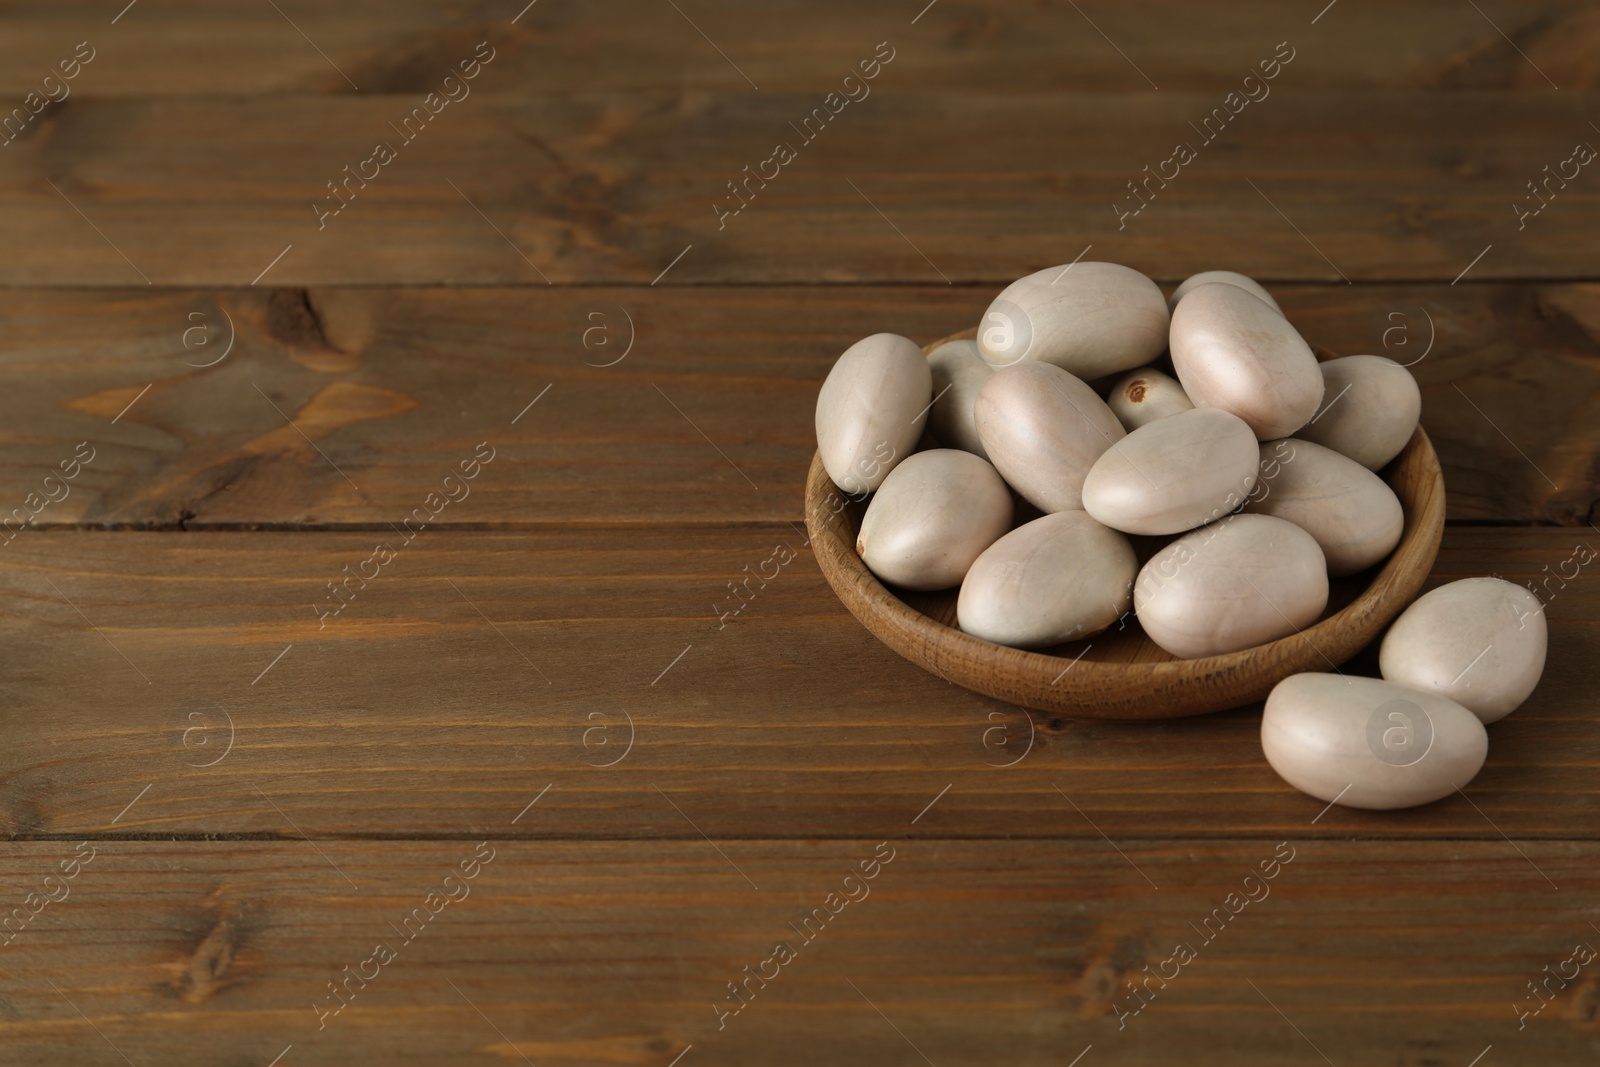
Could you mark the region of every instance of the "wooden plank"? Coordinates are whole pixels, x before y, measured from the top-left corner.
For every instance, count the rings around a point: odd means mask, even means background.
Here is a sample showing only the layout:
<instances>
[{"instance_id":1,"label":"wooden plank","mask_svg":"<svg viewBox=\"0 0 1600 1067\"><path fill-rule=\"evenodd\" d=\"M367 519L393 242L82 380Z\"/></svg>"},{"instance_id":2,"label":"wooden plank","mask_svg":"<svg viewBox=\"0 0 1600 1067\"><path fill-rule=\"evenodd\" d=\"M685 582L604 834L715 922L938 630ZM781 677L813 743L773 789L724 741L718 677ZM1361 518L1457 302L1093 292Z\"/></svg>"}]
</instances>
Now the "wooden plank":
<instances>
[{"instance_id":1,"label":"wooden plank","mask_svg":"<svg viewBox=\"0 0 1600 1067\"><path fill-rule=\"evenodd\" d=\"M428 836L490 826L548 786L550 791L514 833L543 838L849 837L883 835L950 786L918 830L939 835L1114 839L1286 834L1501 840L1600 836L1600 742L1591 709L1600 586L1591 568L1562 584L1575 542L1597 542L1564 529L1448 529L1434 580L1492 573L1540 585L1550 602L1551 654L1542 686L1519 712L1492 727L1489 763L1462 797L1401 814L1334 810L1307 828L1323 805L1280 782L1261 757L1257 707L1172 723L1120 724L1035 715L951 686L890 653L841 609L796 533L786 527L650 527L513 532L423 531L411 545L384 533L173 533L25 531L0 559L0 636L7 650L8 772L0 782L0 819L7 834ZM380 540L399 553L385 565L369 563ZM751 582L743 611L729 584L772 573ZM343 586L341 610L328 582L373 571Z\"/></svg>"},{"instance_id":2,"label":"wooden plank","mask_svg":"<svg viewBox=\"0 0 1600 1067\"><path fill-rule=\"evenodd\" d=\"M1519 229L1525 185L1591 135L1600 16L1566 0L1390 7L1085 1L1003 8L978 0L898 5L690 0L655 6L491 1L251 5L9 5L0 42L0 118L83 38L100 48L94 63L0 155L0 284L12 287L0 362L0 507L40 528L0 532L8 760L0 782L0 874L13 910L0 912L0 1061L106 1063L935 1064L1569 1063L1594 1053L1600 992L1592 962L1545 1007L1530 987L1600 936L1592 669L1600 644L1593 573L1562 578L1595 519L1596 197L1580 177ZM1491 729L1490 763L1463 796L1401 814L1328 809L1279 782L1259 755L1256 707L1182 723L1115 725L1024 713L923 674L866 636L821 582L797 529L816 385L846 343L884 328L927 340L968 325L1003 282L1080 250L1163 278L1223 265L1262 277L1314 344L1414 361L1456 520L1541 528L1451 527L1433 581L1491 572L1540 587L1553 629L1547 678L1527 706ZM473 88L320 230L310 203L484 39L498 51ZM883 38L899 50L861 101L721 229L712 205ZM1283 38L1298 50L1281 78L1124 228L1112 204ZM897 850L862 901L808 943L796 928L882 840ZM799 954L741 1007L728 987L783 939ZM1180 941L1200 951L1146 1006L1130 989ZM346 1008L328 992L381 942L399 950ZM1223 899L1292 845L1268 898L1231 917ZM469 900L428 897L477 853ZM745 608L731 586L784 560ZM398 525L433 510L414 542Z\"/></svg>"},{"instance_id":3,"label":"wooden plank","mask_svg":"<svg viewBox=\"0 0 1600 1067\"><path fill-rule=\"evenodd\" d=\"M1534 277L1591 277L1600 197L1576 177L1535 218L1519 221L1515 204L1539 205L1525 185L1570 158L1575 142L1595 137L1585 92L1324 91L1295 86L1280 73L1281 88L1204 138L1197 128L1228 91L1003 94L977 90L868 98L804 138L798 128L821 94L629 94L526 96L491 66L479 75L480 90L407 134L398 128L420 98L406 95L84 100L46 114L12 145L0 181L0 285L245 285L266 272L275 285L645 283L924 281L1001 283L1084 251L1168 278L1225 265L1262 278L1322 281ZM1139 215L1131 182L1170 157L1180 140L1197 156L1170 176ZM797 156L736 196L728 185L771 157L782 140Z\"/></svg>"},{"instance_id":4,"label":"wooden plank","mask_svg":"<svg viewBox=\"0 0 1600 1067\"><path fill-rule=\"evenodd\" d=\"M1600 287L1588 284L1493 284L1462 290L1462 286L1406 286L1318 291L1312 288L1277 287L1285 310L1307 338L1340 354L1376 353L1407 365L1423 387L1423 421L1445 468L1449 518L1458 521L1536 521L1584 526L1594 521L1600 470L1600 447L1591 413L1600 395L1588 372L1600 340Z\"/></svg>"},{"instance_id":5,"label":"wooden plank","mask_svg":"<svg viewBox=\"0 0 1600 1067\"><path fill-rule=\"evenodd\" d=\"M331 1064L352 1062L575 1065L762 1064L1066 1064L1092 1046L1083 1064L1230 1064L1433 1062L1466 1064L1492 1044L1499 1062L1578 1063L1593 1048L1596 983L1591 962L1519 1030L1517 1006L1542 1004L1527 989L1600 938L1591 925L1600 855L1594 844L1427 843L1309 841L1296 834L1264 839L1128 844L1120 857L1100 842L907 841L902 818L890 838L824 842L726 842L726 861L705 842L544 844L505 841L493 829L457 841L393 843L229 843L93 842L94 856L21 931L7 947L5 1045L19 1062L248 1063ZM14 847L0 865L17 901L76 851L69 841ZM755 973L738 1014L728 984ZM1181 967L1171 960L1180 942L1194 953Z\"/></svg>"},{"instance_id":6,"label":"wooden plank","mask_svg":"<svg viewBox=\"0 0 1600 1067\"><path fill-rule=\"evenodd\" d=\"M0 399L0 515L37 522L161 526L225 524L398 524L484 440L497 452L467 500L440 512L437 523L518 526L564 523L801 521L804 475L813 453L815 392L839 352L861 336L890 329L927 343L977 321L994 287L747 287L697 290L696 299L658 289L355 289L186 291L26 290L15 293L0 358L9 386ZM1600 399L1600 286L1585 284L1465 284L1273 288L1308 340L1341 353L1378 352L1410 364L1424 389L1424 422L1444 465L1451 519L1583 524L1590 520L1600 468L1592 409ZM94 454L61 498L42 507L49 477L86 441Z\"/></svg>"},{"instance_id":7,"label":"wooden plank","mask_svg":"<svg viewBox=\"0 0 1600 1067\"><path fill-rule=\"evenodd\" d=\"M481 40L493 40L510 81L534 93L637 91L643 89L744 90L741 69L765 92L811 92L844 75L862 52L886 37L905 48L905 60L880 92L923 92L970 85L1013 94L1066 87L1096 92L1147 88L1142 69L1165 90L1210 90L1243 77L1284 37L1305 49L1293 70L1298 83L1320 87L1503 88L1548 92L1541 70L1565 90L1596 87L1592 55L1600 28L1590 13L1558 0L1485 7L1495 22L1443 0L1380 10L1349 5L1318 18L1263 0L1249 0L1210 10L1158 0L1082 0L1079 14L1066 4L1008 7L978 0L941 0L929 10L914 2L889 12L838 1L773 0L757 9L729 0L696 0L677 13L614 3L563 5L480 0L443 7L423 1L324 5L305 0L230 8L223 14L202 0L165 0L122 11L53 3L11 4L0 46L0 92L17 97L42 88L42 79L86 37L97 50L95 61L68 86L73 95L126 97L300 93L426 92ZM1498 24L1526 55L1526 60L1495 30Z\"/></svg>"}]
</instances>

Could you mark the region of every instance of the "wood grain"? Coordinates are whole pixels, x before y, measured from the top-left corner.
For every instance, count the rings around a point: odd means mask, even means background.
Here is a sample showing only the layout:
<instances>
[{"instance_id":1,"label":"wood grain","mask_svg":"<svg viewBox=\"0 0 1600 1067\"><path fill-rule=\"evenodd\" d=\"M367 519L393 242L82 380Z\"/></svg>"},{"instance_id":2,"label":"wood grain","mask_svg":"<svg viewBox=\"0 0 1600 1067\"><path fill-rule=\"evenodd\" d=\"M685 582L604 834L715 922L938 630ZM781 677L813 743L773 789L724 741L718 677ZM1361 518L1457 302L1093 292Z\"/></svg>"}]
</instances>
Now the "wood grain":
<instances>
[{"instance_id":1,"label":"wood grain","mask_svg":"<svg viewBox=\"0 0 1600 1067\"><path fill-rule=\"evenodd\" d=\"M1600 302L1592 239L1600 206L1586 173L1518 228L1527 186L1593 134L1600 14L1576 0L1190 5L1142 0L618 4L540 0L25 3L0 15L0 117L85 39L97 58L0 153L0 456L0 697L8 711L0 789L0 876L14 910L0 937L0 1064L730 1064L1469 1064L1586 1062L1600 1037L1593 966L1519 1030L1531 983L1595 939L1600 740L1592 710L1600 601L1590 569L1561 578L1597 517ZM944 683L892 654L848 616L816 570L799 530L816 386L846 344L885 328L925 341L968 327L1003 283L1081 252L1175 281L1220 266L1262 278L1314 345L1412 362L1448 490L1450 526L1431 582L1491 572L1540 586L1552 624L1549 669L1529 704L1492 729L1489 762L1464 795L1406 813L1329 810L1278 781L1261 758L1255 707L1177 723L1121 724L1036 716ZM712 1004L882 839L899 850L872 888L723 1030ZM311 204L483 40L497 52L474 84L320 231ZM1122 229L1111 205L1283 40L1297 53L1280 78ZM325 1030L312 1005L487 838L497 857ZM724 228L712 206L883 40L894 62ZM1118 1028L1128 989L1287 839L1297 858L1150 1006ZM485 440L495 458L319 630L332 581L359 569ZM44 881L84 838L98 851L64 899L17 926ZM783 546L797 554L736 616L733 588ZM95 453L58 492L81 441Z\"/></svg>"},{"instance_id":2,"label":"wood grain","mask_svg":"<svg viewBox=\"0 0 1600 1067\"><path fill-rule=\"evenodd\" d=\"M117 12L46 3L13 4L0 45L0 91L21 98L86 36L103 54L75 81L74 95L128 97L353 92L345 74L364 92L423 93L481 39L495 42L511 80L526 91L616 93L665 88L693 91L743 91L749 83L696 32L697 25L766 92L812 92L847 72L863 49L886 37L907 50L904 63L878 92L925 93L978 83L993 91L1021 93L1064 88L1112 92L1149 87L1137 71L1143 69L1166 90L1210 90L1242 77L1285 36L1306 50L1293 68L1298 83L1320 87L1551 90L1540 69L1565 90L1596 87L1594 46L1600 31L1592 12L1570 0L1547 0L1490 8L1495 24L1447 0L1378 9L1350 4L1319 19L1265 0L1202 8L1163 0L1079 0L1080 13L1060 1L1007 8L975 0L942 0L920 17L924 3L871 7L837 1L770 0L757 9L729 0L695 0L676 15L670 7L609 2L569 5L470 0L443 7L425 0L327 5L301 0L229 7L224 14L202 0L164 0L137 6L110 25ZM1517 43L1526 60L1495 29L1496 24Z\"/></svg>"},{"instance_id":3,"label":"wood grain","mask_svg":"<svg viewBox=\"0 0 1600 1067\"><path fill-rule=\"evenodd\" d=\"M488 66L471 97L446 107L409 143L395 129L419 102L415 96L295 96L80 101L44 114L11 146L0 179L0 285L247 285L265 271L275 285L634 283L980 282L992 286L1076 256L1092 243L1094 255L1172 279L1223 265L1265 280L1355 281L1484 279L1593 277L1590 233L1600 215L1600 196L1576 180L1524 226L1512 206L1531 195L1525 185L1570 156L1574 143L1593 136L1585 92L1314 91L1289 84L1237 116L1208 144L1191 126L1220 105L1226 91L1000 94L980 90L868 98L838 115L808 143L796 130L825 93L724 95L662 91L623 95L520 96L511 74ZM1139 205L1128 184L1172 155L1180 140L1198 153L1135 219L1118 218ZM769 158L780 140L798 154L764 187L750 185L743 209L727 184ZM343 178L383 142L397 154L369 183ZM320 221L315 202L336 206L329 182L351 180L343 211Z\"/></svg>"},{"instance_id":4,"label":"wood grain","mask_svg":"<svg viewBox=\"0 0 1600 1067\"><path fill-rule=\"evenodd\" d=\"M512 807L496 813L495 828L452 842L306 843L99 842L62 902L49 905L4 947L7 1061L121 1063L179 1064L266 1064L292 1044L284 1064L497 1064L665 1066L692 1045L681 1064L986 1064L1063 1065L1092 1044L1094 1061L1150 1067L1208 1057L1233 1064L1336 1063L1467 1063L1491 1043L1502 1062L1580 1064L1598 1035L1592 964L1519 1032L1515 1006L1579 944L1596 944L1592 902L1600 886L1600 853L1593 843L1471 843L1306 841L1300 836L1127 844L1120 856L1103 842L906 841L903 818L885 838L809 843L726 841L726 861L706 842L538 844L500 839ZM70 842L18 846L0 861L0 875L18 900L74 850ZM729 982L764 969L777 941L795 945L795 956L718 1028ZM1162 971L1180 941L1197 953L1135 1016L1128 984ZM805 939L793 928L842 888L859 897ZM427 921L400 927L432 890L458 896ZM334 980L349 980L349 1005L317 1028ZM475 879L442 884L488 838ZM868 881L842 879L879 852L892 858ZM393 948L392 962L362 966L380 942Z\"/></svg>"},{"instance_id":5,"label":"wood grain","mask_svg":"<svg viewBox=\"0 0 1600 1067\"><path fill-rule=\"evenodd\" d=\"M8 387L0 396L0 516L11 515L84 440L97 450L63 499L40 512L35 522L196 528L208 525L385 525L399 522L482 440L499 450L469 500L438 515L438 523L521 527L554 523L803 521L803 484L814 447L815 394L837 354L861 336L888 329L926 342L974 323L995 292L987 287L720 287L685 294L646 288L547 289L19 290L13 293L0 359ZM1444 466L1450 519L1586 524L1599 493L1600 443L1592 412L1600 397L1600 285L1567 283L1331 286L1274 285L1275 294L1306 338L1341 353L1376 352L1410 364L1423 389L1423 421ZM230 334L236 346L213 368Z\"/></svg>"},{"instance_id":6,"label":"wood grain","mask_svg":"<svg viewBox=\"0 0 1600 1067\"><path fill-rule=\"evenodd\" d=\"M1182 721L1117 724L1039 715L957 688L901 659L859 626L824 582L798 530L781 526L568 528L523 532L425 531L409 546L384 533L24 531L0 557L0 634L12 665L0 682L11 715L0 814L8 834L414 836L477 831L551 786L517 835L565 838L832 837L882 835L948 784L952 791L918 826L940 836L1124 838L1283 833L1309 823L1323 805L1280 782L1260 755L1258 707ZM1600 832L1600 729L1592 717L1592 665L1600 644L1593 567L1563 583L1575 543L1598 544L1570 530L1448 529L1432 582L1488 573L1539 584L1549 601L1550 655L1543 683L1525 707L1492 728L1488 764L1462 797L1400 814L1333 810L1303 833L1331 837L1592 839ZM399 548L373 581L346 585L347 606L318 626L334 601L326 583L360 571L379 540ZM1370 655L1345 669L1375 674Z\"/></svg>"}]
</instances>

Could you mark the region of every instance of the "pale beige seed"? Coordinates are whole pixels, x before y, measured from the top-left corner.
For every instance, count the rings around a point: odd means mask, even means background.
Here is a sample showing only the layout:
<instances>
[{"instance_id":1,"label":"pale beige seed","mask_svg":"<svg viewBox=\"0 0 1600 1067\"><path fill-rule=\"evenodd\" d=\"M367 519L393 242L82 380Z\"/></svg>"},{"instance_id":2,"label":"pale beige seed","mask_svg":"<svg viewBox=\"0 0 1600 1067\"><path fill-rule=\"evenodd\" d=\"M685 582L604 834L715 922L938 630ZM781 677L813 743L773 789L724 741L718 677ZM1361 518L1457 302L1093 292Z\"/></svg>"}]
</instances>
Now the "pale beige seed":
<instances>
[{"instance_id":1,"label":"pale beige seed","mask_svg":"<svg viewBox=\"0 0 1600 1067\"><path fill-rule=\"evenodd\" d=\"M1216 270L1197 273L1184 280L1174 291L1168 299L1169 308L1175 308L1179 301L1192 290L1203 284L1216 283L1231 284L1244 289L1270 305L1275 310L1282 311L1277 302L1266 289L1249 277L1235 272L1223 270Z\"/></svg>"},{"instance_id":2,"label":"pale beige seed","mask_svg":"<svg viewBox=\"0 0 1600 1067\"><path fill-rule=\"evenodd\" d=\"M1414 378L1404 366L1384 357L1369 355L1350 355L1319 364L1325 387L1321 408L1310 423L1298 430L1297 436L1335 450L1372 471L1383 467L1405 447L1419 422L1421 404L1420 391Z\"/></svg>"},{"instance_id":3,"label":"pale beige seed","mask_svg":"<svg viewBox=\"0 0 1600 1067\"><path fill-rule=\"evenodd\" d=\"M1286 678L1273 689L1266 702L1261 725L1262 748L1267 761L1287 783L1321 801L1357 808L1386 810L1410 807L1441 799L1466 786L1485 763L1488 739L1482 723L1467 709L1444 697L1365 677L1310 672Z\"/></svg>"},{"instance_id":4,"label":"pale beige seed","mask_svg":"<svg viewBox=\"0 0 1600 1067\"><path fill-rule=\"evenodd\" d=\"M1165 373L1150 367L1143 367L1126 375L1113 386L1107 404L1129 432L1158 419L1195 408L1178 381Z\"/></svg>"},{"instance_id":5,"label":"pale beige seed","mask_svg":"<svg viewBox=\"0 0 1600 1067\"><path fill-rule=\"evenodd\" d=\"M815 423L820 456L832 482L848 494L878 489L894 466L912 453L922 432L931 395L931 372L926 358L917 344L902 336L881 332L854 343L839 357L821 387L817 401Z\"/></svg>"},{"instance_id":6,"label":"pale beige seed","mask_svg":"<svg viewBox=\"0 0 1600 1067\"><path fill-rule=\"evenodd\" d=\"M1113 624L1128 611L1137 565L1136 554L1126 538L1079 511L1061 511L1033 520L1004 535L981 554L968 571L957 600L959 627L966 633L999 644L1022 648L1044 647L1093 635Z\"/></svg>"},{"instance_id":7,"label":"pale beige seed","mask_svg":"<svg viewBox=\"0 0 1600 1067\"><path fill-rule=\"evenodd\" d=\"M1029 361L998 368L979 393L975 406L975 421L986 452L1004 479L1022 496L1044 512L1081 509L1083 480L1096 459L1111 445L1126 435L1121 425L1101 398L1083 381L1054 365Z\"/></svg>"},{"instance_id":8,"label":"pale beige seed","mask_svg":"<svg viewBox=\"0 0 1600 1067\"><path fill-rule=\"evenodd\" d=\"M1171 354L1177 376L1195 407L1218 407L1242 418L1262 441L1290 436L1314 416L1323 394L1323 377L1311 349L1281 313L1237 285L1209 282L1191 290L1174 309L1171 330Z\"/></svg>"},{"instance_id":9,"label":"pale beige seed","mask_svg":"<svg viewBox=\"0 0 1600 1067\"><path fill-rule=\"evenodd\" d=\"M1099 262L1078 262L1045 269L1017 280L1003 290L985 311L978 327L978 341L983 359L998 367L1026 360L1054 364L1086 380L1101 377L1147 364L1166 348L1169 314L1159 288L1146 276L1124 265Z\"/></svg>"},{"instance_id":10,"label":"pale beige seed","mask_svg":"<svg viewBox=\"0 0 1600 1067\"><path fill-rule=\"evenodd\" d=\"M976 428L974 408L977 394L995 370L979 355L977 343L971 340L957 340L937 346L928 356L932 377L933 405L929 415L929 424L940 443L988 458Z\"/></svg>"},{"instance_id":11,"label":"pale beige seed","mask_svg":"<svg viewBox=\"0 0 1600 1067\"><path fill-rule=\"evenodd\" d=\"M1228 515L1246 499L1256 482L1259 448L1253 432L1241 419L1218 408L1182 411L1136 429L1102 453L1088 473L1083 488L1084 509L1098 521L1114 529L1133 534L1159 535L1183 532Z\"/></svg>"},{"instance_id":12,"label":"pale beige seed","mask_svg":"<svg viewBox=\"0 0 1600 1067\"><path fill-rule=\"evenodd\" d=\"M1260 444L1261 477L1244 510L1252 513L1270 515L1289 520L1312 535L1323 550L1330 575L1341 576L1363 571L1388 556L1399 542L1405 524L1400 501L1387 484L1372 471L1330 449L1295 437Z\"/></svg>"},{"instance_id":13,"label":"pale beige seed","mask_svg":"<svg viewBox=\"0 0 1600 1067\"><path fill-rule=\"evenodd\" d=\"M1518 708L1534 690L1543 672L1547 650L1547 630L1543 601L1527 588L1498 578L1478 577L1447 583L1420 597L1398 617L1384 637L1380 650L1380 671L1386 680L1446 696L1468 708L1487 724L1497 721Z\"/></svg>"},{"instance_id":14,"label":"pale beige seed","mask_svg":"<svg viewBox=\"0 0 1600 1067\"><path fill-rule=\"evenodd\" d=\"M954 449L934 449L912 455L894 467L867 507L858 536L857 551L870 570L886 582L914 590L934 590L958 586L975 559L1010 528L1013 508L1010 492L991 464L970 453Z\"/></svg>"},{"instance_id":15,"label":"pale beige seed","mask_svg":"<svg viewBox=\"0 0 1600 1067\"><path fill-rule=\"evenodd\" d=\"M1327 604L1328 582L1323 554L1313 538L1294 524L1274 517L1240 513L1186 534L1154 555L1140 571L1134 590L1135 613L1146 634L1159 646L1178 658L1190 659L1238 651L1285 637L1316 623Z\"/></svg>"}]
</instances>

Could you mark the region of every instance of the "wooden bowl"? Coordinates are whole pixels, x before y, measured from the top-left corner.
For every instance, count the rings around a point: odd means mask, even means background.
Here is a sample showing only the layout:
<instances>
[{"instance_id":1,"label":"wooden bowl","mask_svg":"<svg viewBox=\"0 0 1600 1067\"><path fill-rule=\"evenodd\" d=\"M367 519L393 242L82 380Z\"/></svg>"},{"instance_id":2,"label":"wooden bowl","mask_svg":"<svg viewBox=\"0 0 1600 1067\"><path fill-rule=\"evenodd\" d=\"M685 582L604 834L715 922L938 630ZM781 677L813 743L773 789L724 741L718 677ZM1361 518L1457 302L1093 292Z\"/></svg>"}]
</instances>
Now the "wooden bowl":
<instances>
[{"instance_id":1,"label":"wooden bowl","mask_svg":"<svg viewBox=\"0 0 1600 1067\"><path fill-rule=\"evenodd\" d=\"M1279 680L1296 673L1332 671L1377 637L1386 625L1416 596L1433 565L1441 540L1445 511L1444 484L1438 459L1425 432L1419 427L1402 453L1379 473L1397 494L1405 514L1401 541L1384 563L1360 574L1330 581L1329 606L1317 623L1293 635L1235 653L1190 660L1175 659L1148 639L1132 618L1094 637L1040 651L1023 651L982 640L955 629L957 589L922 594L886 587L866 567L854 549L866 501L850 499L831 483L818 454L813 460L806 485L807 524L814 553L824 576L849 611L881 641L912 662L955 684L1008 702L1083 718L1162 719L1202 714L1262 700ZM968 330L925 347L926 353L946 341L973 338L976 330Z\"/></svg>"}]
</instances>

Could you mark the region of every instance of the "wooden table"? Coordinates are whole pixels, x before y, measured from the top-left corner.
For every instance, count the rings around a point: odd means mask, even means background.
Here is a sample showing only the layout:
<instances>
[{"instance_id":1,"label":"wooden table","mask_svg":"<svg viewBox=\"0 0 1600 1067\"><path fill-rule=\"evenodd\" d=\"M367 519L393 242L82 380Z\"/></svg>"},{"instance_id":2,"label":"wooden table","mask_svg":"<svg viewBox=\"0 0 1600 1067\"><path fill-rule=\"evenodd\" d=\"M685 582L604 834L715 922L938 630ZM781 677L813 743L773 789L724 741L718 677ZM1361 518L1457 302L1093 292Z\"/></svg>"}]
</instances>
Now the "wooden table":
<instances>
[{"instance_id":1,"label":"wooden table","mask_svg":"<svg viewBox=\"0 0 1600 1067\"><path fill-rule=\"evenodd\" d=\"M1407 3L835 3L481 1L349 3L12 4L0 19L0 104L15 111L0 156L0 240L5 640L0 1064L980 1065L1580 1064L1600 1057L1600 961L1572 970L1575 946L1600 946L1600 729L1594 718L1600 575L1593 566L1600 380L1600 176L1572 161L1574 144L1598 145L1600 15L1574 0ZM970 325L1005 281L1078 256L1127 263L1170 285L1195 270L1231 267L1265 281L1313 344L1410 363L1447 476L1450 521L1433 581L1492 573L1535 586L1549 605L1550 665L1532 700L1492 730L1489 763L1461 796L1410 812L1331 810L1284 785L1261 758L1256 706L1185 722L1121 725L1034 714L947 685L874 642L829 592L806 549L801 498L818 383L844 346L883 329L926 341ZM1267 862L1271 895L1234 912L1224 901ZM730 585L779 568L736 616Z\"/></svg>"}]
</instances>

